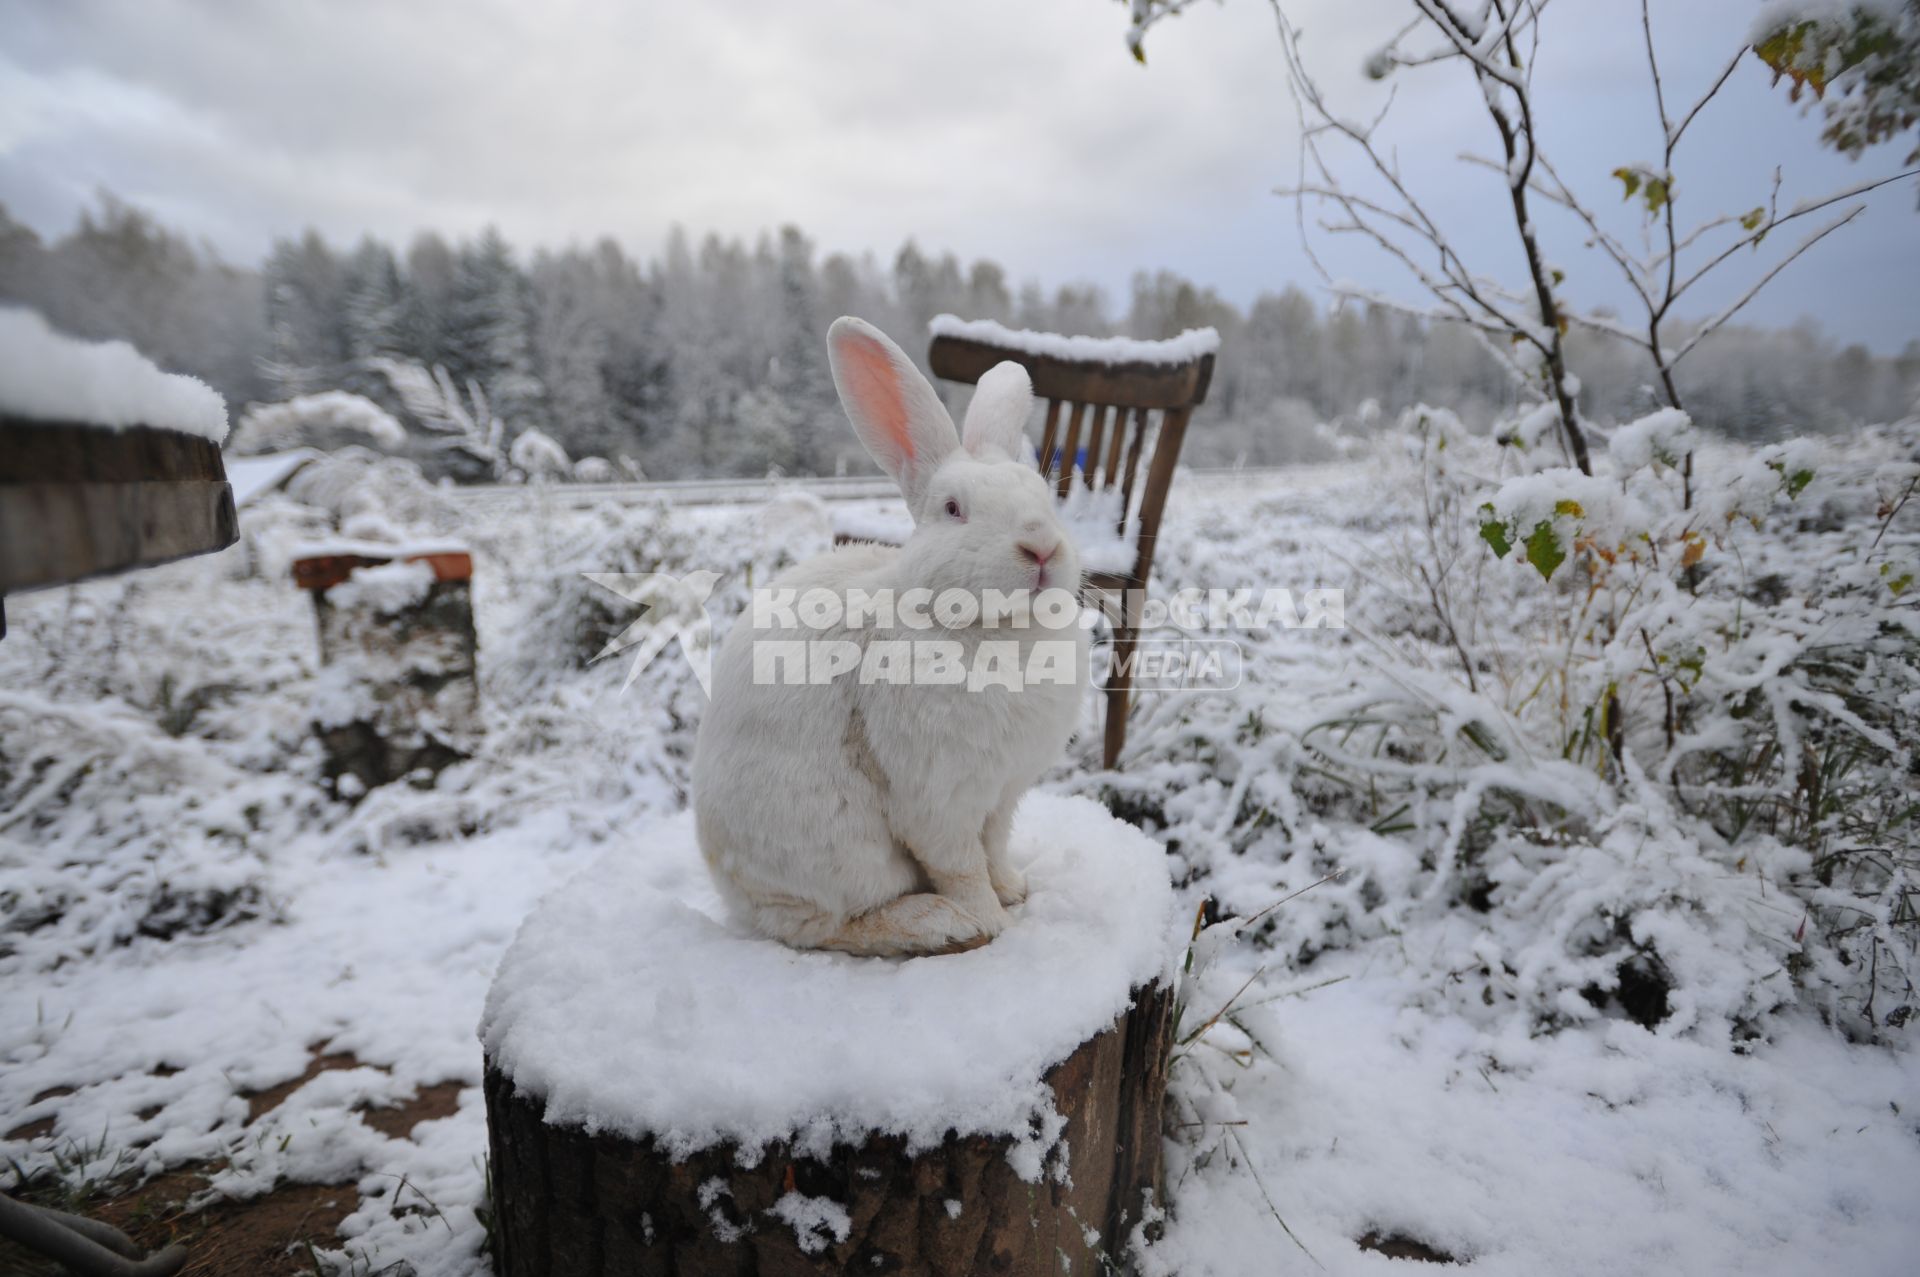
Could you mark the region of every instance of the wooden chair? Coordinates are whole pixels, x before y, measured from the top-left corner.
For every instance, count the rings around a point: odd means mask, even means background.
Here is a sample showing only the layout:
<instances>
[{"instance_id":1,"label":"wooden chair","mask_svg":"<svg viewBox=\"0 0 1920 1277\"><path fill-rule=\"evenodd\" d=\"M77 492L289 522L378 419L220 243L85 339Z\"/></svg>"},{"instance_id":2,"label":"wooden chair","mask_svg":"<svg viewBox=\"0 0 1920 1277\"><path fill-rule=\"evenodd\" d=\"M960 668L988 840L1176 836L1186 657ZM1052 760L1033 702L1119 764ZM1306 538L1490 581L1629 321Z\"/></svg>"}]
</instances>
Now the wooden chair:
<instances>
[{"instance_id":1,"label":"wooden chair","mask_svg":"<svg viewBox=\"0 0 1920 1277\"><path fill-rule=\"evenodd\" d=\"M1206 399L1214 364L1213 353L1199 354L1174 362L1145 361L1114 363L1039 353L950 333L935 335L928 354L933 373L942 379L971 384L996 364L1011 359L1027 369L1037 397L1047 404L1038 461L1042 474L1054 480L1059 498L1068 499L1077 484L1093 491L1120 490L1115 532L1125 537L1132 528L1132 566L1086 571L1086 589L1100 598L1113 627L1112 661L1105 690L1104 766L1115 768L1124 745L1132 682L1132 661L1161 518L1191 414ZM1143 456L1149 458L1144 483L1138 477Z\"/></svg>"},{"instance_id":2,"label":"wooden chair","mask_svg":"<svg viewBox=\"0 0 1920 1277\"><path fill-rule=\"evenodd\" d=\"M1132 542L1122 560L1087 568L1084 586L1113 624L1113 657L1105 690L1104 766L1116 767L1125 741L1135 646L1161 518L1191 413L1206 397L1215 361L1212 353L1199 353L1173 361L1149 359L1117 363L1052 354L948 332L936 332L928 357L936 377L970 385L998 363L1011 359L1027 369L1037 397L1045 402L1045 425L1037 458L1042 474L1055 482L1057 495L1064 501L1079 488L1101 493L1119 488L1115 534ZM1139 477L1142 458L1148 459L1144 481ZM850 534L836 540L874 539Z\"/></svg>"}]
</instances>

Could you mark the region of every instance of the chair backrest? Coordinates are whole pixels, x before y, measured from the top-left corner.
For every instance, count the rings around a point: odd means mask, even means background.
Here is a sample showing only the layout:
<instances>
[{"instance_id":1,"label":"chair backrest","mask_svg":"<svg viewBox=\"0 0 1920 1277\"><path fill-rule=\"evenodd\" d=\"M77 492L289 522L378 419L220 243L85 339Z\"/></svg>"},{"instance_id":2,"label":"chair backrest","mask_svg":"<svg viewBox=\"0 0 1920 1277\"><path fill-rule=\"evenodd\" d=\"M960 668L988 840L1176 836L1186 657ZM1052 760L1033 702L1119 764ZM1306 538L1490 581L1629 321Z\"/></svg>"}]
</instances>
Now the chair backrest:
<instances>
[{"instance_id":1,"label":"chair backrest","mask_svg":"<svg viewBox=\"0 0 1920 1277\"><path fill-rule=\"evenodd\" d=\"M1136 520L1138 553L1134 575L1144 579L1182 443L1193 409L1205 400L1214 365L1213 353L1188 354L1176 359L1143 358L1122 362L1038 352L1026 343L1014 344L937 331L928 354L933 373L946 380L971 384L1000 362L1011 360L1027 368L1036 396L1046 402L1044 432L1037 459L1042 474L1055 482L1058 495L1065 500L1077 483L1088 490L1120 489L1116 533L1125 535L1130 518ZM1118 350L1150 348L1159 343L1129 343ZM1149 458L1144 482L1138 478L1143 455Z\"/></svg>"}]
</instances>

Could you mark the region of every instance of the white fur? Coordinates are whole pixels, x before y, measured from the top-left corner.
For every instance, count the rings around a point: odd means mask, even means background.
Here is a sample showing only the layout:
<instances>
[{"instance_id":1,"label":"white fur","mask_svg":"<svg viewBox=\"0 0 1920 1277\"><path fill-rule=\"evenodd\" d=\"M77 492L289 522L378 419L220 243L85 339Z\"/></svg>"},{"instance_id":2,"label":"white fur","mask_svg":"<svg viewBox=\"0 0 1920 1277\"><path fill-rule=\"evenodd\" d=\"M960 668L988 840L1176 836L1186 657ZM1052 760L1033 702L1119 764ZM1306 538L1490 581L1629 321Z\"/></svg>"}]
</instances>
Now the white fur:
<instances>
[{"instance_id":1,"label":"white fur","mask_svg":"<svg viewBox=\"0 0 1920 1277\"><path fill-rule=\"evenodd\" d=\"M954 628L754 629L750 614L737 623L718 652L711 704L700 729L693 770L697 832L702 853L728 901L757 929L792 946L875 954L924 953L984 943L1008 925L1006 907L1025 898L1025 880L1007 860L1007 838L1018 799L1056 758L1078 722L1086 673L1085 630ZM917 527L904 547L848 546L800 565L773 584L775 588L971 590L1080 587L1079 559L1058 520L1049 484L1022 457L1031 392L1024 370L1007 363L986 374L967 416L966 447L930 387L900 350L864 321L842 317L828 333L835 379L856 431L905 493ZM862 683L849 672L828 685L755 684L754 640L847 639L864 646L879 639L957 640L969 655L980 641L1020 640L1022 660L1034 639L1072 642L1073 678L1066 684L996 687ZM1041 573L1022 546L1059 545Z\"/></svg>"}]
</instances>

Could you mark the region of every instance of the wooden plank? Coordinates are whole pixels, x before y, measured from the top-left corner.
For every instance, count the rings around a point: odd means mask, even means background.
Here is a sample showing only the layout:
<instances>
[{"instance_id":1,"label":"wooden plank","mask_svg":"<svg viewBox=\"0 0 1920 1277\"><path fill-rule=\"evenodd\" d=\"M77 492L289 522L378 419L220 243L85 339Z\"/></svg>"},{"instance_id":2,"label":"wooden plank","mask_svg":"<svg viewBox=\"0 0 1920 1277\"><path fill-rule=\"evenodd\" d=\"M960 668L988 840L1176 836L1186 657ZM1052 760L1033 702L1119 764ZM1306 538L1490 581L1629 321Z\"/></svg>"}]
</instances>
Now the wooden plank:
<instances>
[{"instance_id":1,"label":"wooden plank","mask_svg":"<svg viewBox=\"0 0 1920 1277\"><path fill-rule=\"evenodd\" d=\"M1091 433L1086 451L1087 459L1083 472L1086 487L1092 489L1097 487L1107 419L1110 415L1124 418L1125 409L1114 409L1110 412L1101 406L1095 405L1092 410Z\"/></svg>"},{"instance_id":2,"label":"wooden plank","mask_svg":"<svg viewBox=\"0 0 1920 1277\"><path fill-rule=\"evenodd\" d=\"M1051 470L1059 420L1060 404L1059 399L1048 399L1047 404L1043 440L1039 455L1039 466L1042 477L1051 477Z\"/></svg>"},{"instance_id":3,"label":"wooden plank","mask_svg":"<svg viewBox=\"0 0 1920 1277\"><path fill-rule=\"evenodd\" d=\"M1117 769L1125 742L1133 677L1132 662L1137 645L1144 604L1145 567L1141 566L1135 579L1125 583L1119 594L1119 615L1113 619L1111 665L1103 692L1105 701L1103 747L1103 766L1110 770ZM1143 557L1136 561L1144 565Z\"/></svg>"},{"instance_id":4,"label":"wooden plank","mask_svg":"<svg viewBox=\"0 0 1920 1277\"><path fill-rule=\"evenodd\" d=\"M1115 484L1122 453L1123 440L1127 432L1125 422L1127 414L1125 409L1116 409L1109 445L1109 450L1105 465L1104 487L1111 489ZM1136 416L1144 420L1145 410L1136 410ZM1121 518L1122 530L1124 527L1124 510Z\"/></svg>"},{"instance_id":5,"label":"wooden plank","mask_svg":"<svg viewBox=\"0 0 1920 1277\"><path fill-rule=\"evenodd\" d=\"M59 483L124 483L175 480L226 481L219 446L205 437L141 426L113 429L70 423L54 423L0 417L0 485Z\"/></svg>"},{"instance_id":6,"label":"wooden plank","mask_svg":"<svg viewBox=\"0 0 1920 1277\"><path fill-rule=\"evenodd\" d=\"M1124 533L1126 522L1130 509L1138 466L1149 424L1147 410L1139 410L1136 415L1136 425L1130 441L1125 467L1118 533Z\"/></svg>"},{"instance_id":7,"label":"wooden plank","mask_svg":"<svg viewBox=\"0 0 1920 1277\"><path fill-rule=\"evenodd\" d=\"M385 564L392 561L392 556L375 556L359 554L322 554L295 560L291 567L296 586L301 589L323 591L343 582L358 568ZM401 556L406 562L425 562L433 570L436 581L467 581L472 577L472 558L467 552L448 552L407 553Z\"/></svg>"},{"instance_id":8,"label":"wooden plank","mask_svg":"<svg viewBox=\"0 0 1920 1277\"><path fill-rule=\"evenodd\" d=\"M994 366L1010 359L1026 367L1039 397L1138 408L1168 408L1202 403L1211 378L1213 356L1182 364L1131 363L1108 365L1061 359L1011 350L971 340L943 336L934 338L929 351L929 364L937 377L972 384Z\"/></svg>"},{"instance_id":9,"label":"wooden plank","mask_svg":"<svg viewBox=\"0 0 1920 1277\"><path fill-rule=\"evenodd\" d=\"M0 483L0 594L60 584L219 550L238 540L237 520L231 490L224 480L195 479L123 482Z\"/></svg>"},{"instance_id":10,"label":"wooden plank","mask_svg":"<svg viewBox=\"0 0 1920 1277\"><path fill-rule=\"evenodd\" d=\"M1069 491L1076 461L1082 418L1086 405L1080 402L1074 402L1071 407L1057 482L1057 495L1063 499Z\"/></svg>"},{"instance_id":11,"label":"wooden plank","mask_svg":"<svg viewBox=\"0 0 1920 1277\"><path fill-rule=\"evenodd\" d=\"M1189 409L1175 409L1164 413L1140 506L1137 577L1145 581L1150 570L1159 526L1190 414Z\"/></svg>"}]
</instances>

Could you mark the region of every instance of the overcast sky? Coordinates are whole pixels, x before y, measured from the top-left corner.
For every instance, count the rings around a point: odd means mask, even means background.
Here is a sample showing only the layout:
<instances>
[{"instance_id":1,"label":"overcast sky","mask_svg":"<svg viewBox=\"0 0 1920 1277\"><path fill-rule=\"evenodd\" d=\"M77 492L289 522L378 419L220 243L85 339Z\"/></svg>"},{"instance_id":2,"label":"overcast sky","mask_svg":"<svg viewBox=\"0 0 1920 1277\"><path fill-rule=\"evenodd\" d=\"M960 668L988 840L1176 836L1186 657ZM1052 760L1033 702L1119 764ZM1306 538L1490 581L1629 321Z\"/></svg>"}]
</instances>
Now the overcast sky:
<instances>
[{"instance_id":1,"label":"overcast sky","mask_svg":"<svg viewBox=\"0 0 1920 1277\"><path fill-rule=\"evenodd\" d=\"M104 187L240 261L257 261L272 238L312 226L341 244L368 230L398 243L429 226L458 237L495 223L520 247L613 237L651 255L671 224L742 235L797 222L826 249L890 255L910 235L926 249L996 258L1018 278L1099 282L1121 303L1134 269L1172 267L1240 302L1292 282L1317 289L1287 203L1269 192L1293 176L1297 142L1270 11L1264 0L1204 5L1154 30L1142 68L1124 50L1125 9L1113 0L725 0L670 5L602 0L407 0L0 1L0 202L46 235L61 232ZM1537 78L1548 147L1561 170L1638 233L1609 170L1659 155L1636 7L1625 0L1557 0L1548 12ZM1817 147L1818 118L1802 116L1750 57L1686 143L1676 164L1683 222L1763 203L1774 165L1785 166L1784 202L1893 169L1910 139L1851 163ZM1920 223L1911 181L1870 198L1866 216L1789 269L1748 315L1774 325L1811 314L1835 337L1891 352L1920 334ZM1518 261L1499 177L1458 168L1455 154L1495 148L1483 108L1458 64L1403 72L1389 129L1404 167L1481 270L1510 275ZM1361 60L1411 9L1405 0L1297 0L1289 5L1332 95L1357 118L1372 113L1381 90L1358 76ZM1690 101L1717 71L1752 21L1756 0L1655 0L1669 95ZM1615 299L1605 266L1565 223L1540 217L1576 299ZM1336 274L1415 296L1389 267L1344 240L1326 247ZM1697 314L1731 295L1702 293Z\"/></svg>"}]
</instances>

